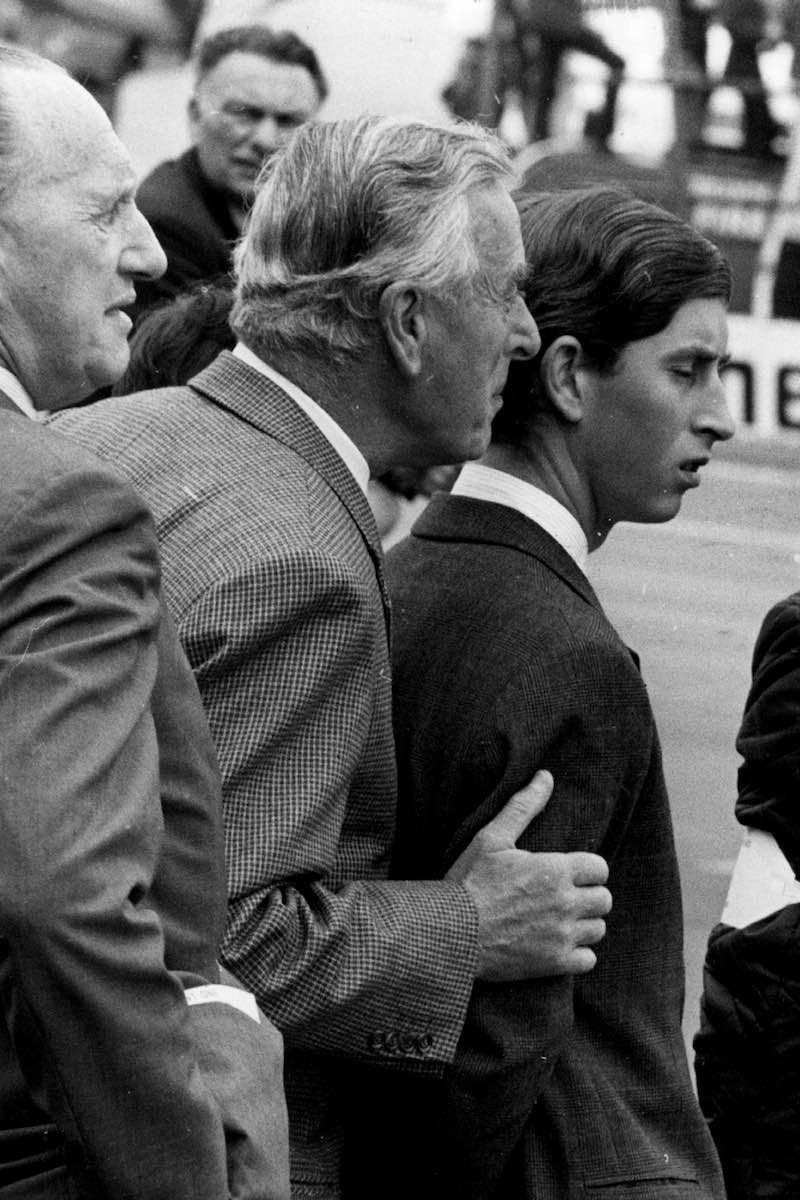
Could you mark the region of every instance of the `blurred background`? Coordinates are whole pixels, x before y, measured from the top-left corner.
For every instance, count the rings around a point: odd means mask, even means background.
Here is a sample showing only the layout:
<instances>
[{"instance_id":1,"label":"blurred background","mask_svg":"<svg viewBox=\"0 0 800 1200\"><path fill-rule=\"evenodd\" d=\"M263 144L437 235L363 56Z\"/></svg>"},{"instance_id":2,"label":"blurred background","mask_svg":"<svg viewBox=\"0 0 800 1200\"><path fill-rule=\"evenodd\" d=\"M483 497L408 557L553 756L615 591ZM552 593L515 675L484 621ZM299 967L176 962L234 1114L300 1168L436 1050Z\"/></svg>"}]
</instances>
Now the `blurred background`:
<instances>
[{"instance_id":1,"label":"blurred background","mask_svg":"<svg viewBox=\"0 0 800 1200\"><path fill-rule=\"evenodd\" d=\"M323 117L371 111L435 118L463 116L496 128L514 150L521 187L533 188L595 180L616 180L684 215L727 251L736 279L726 384L740 435L718 453L678 518L664 527L621 526L590 563L590 575L612 618L641 659L661 731L683 877L687 968L686 1044L696 1026L702 960L708 931L718 919L740 836L733 815L738 760L733 746L748 686L751 649L761 620L772 603L800 586L800 523L798 516L800 437L800 0L442 0L125 0L0 0L0 32L64 62L104 102L140 173L186 149L191 47L205 32L253 20L296 31L316 49L332 87ZM389 541L404 535L425 498L405 504Z\"/></svg>"}]
</instances>

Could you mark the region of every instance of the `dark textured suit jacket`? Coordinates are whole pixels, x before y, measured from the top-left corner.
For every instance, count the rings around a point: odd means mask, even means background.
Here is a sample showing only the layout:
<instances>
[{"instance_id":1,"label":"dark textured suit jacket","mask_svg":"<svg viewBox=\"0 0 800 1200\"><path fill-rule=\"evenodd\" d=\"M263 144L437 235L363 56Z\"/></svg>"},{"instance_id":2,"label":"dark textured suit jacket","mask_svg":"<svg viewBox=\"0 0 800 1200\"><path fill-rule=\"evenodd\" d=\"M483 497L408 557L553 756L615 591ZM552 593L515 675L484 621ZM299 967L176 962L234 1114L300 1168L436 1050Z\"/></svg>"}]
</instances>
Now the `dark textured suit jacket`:
<instances>
[{"instance_id":1,"label":"dark textured suit jacket","mask_svg":"<svg viewBox=\"0 0 800 1200\"><path fill-rule=\"evenodd\" d=\"M800 1076L800 903L792 903L740 929L719 923L710 934L705 964L700 1029L695 1039L698 1092L730 1180L730 1196L792 1198L800 1194L800 1108L797 1089ZM739 771L736 817L744 825L764 830L773 836L798 877L800 869L800 591L781 600L766 615L754 647L752 681L736 745L743 761Z\"/></svg>"},{"instance_id":2,"label":"dark textured suit jacket","mask_svg":"<svg viewBox=\"0 0 800 1200\"><path fill-rule=\"evenodd\" d=\"M156 535L149 514L125 482L80 448L29 421L2 396L0 418L0 926L0 1194L17 1197L209 1197L285 1197L288 1179L279 1040L238 1011L215 1004L187 1008L183 988L220 980L216 958L226 909L218 772L196 686L160 598Z\"/></svg>"},{"instance_id":3,"label":"dark textured suit jacket","mask_svg":"<svg viewBox=\"0 0 800 1200\"><path fill-rule=\"evenodd\" d=\"M178 158L161 163L142 181L137 192L137 205L151 225L167 257L167 270L160 279L136 281L137 300L130 310L135 322L149 308L203 281L220 280L230 274L233 248L238 232L228 212L224 195L207 181L200 171L196 150L190 149Z\"/></svg>"},{"instance_id":4,"label":"dark textured suit jacket","mask_svg":"<svg viewBox=\"0 0 800 1200\"><path fill-rule=\"evenodd\" d=\"M681 902L671 823L652 711L634 658L611 627L585 576L563 549L536 524L509 508L463 497L437 495L409 537L389 554L387 566L394 615L395 724L400 778L400 835L395 870L404 877L441 874L482 824L541 766L553 772L556 789L545 811L518 842L530 850L590 850L607 857L614 905L594 971L586 976L476 987L456 1060L444 1083L404 1097L404 1112L392 1113L396 1146L426 1146L440 1174L433 1176L422 1152L404 1158L417 1172L404 1182L406 1195L561 1200L594 1196L624 1200L689 1200L723 1195L713 1149L692 1091L681 1033L683 986Z\"/></svg>"},{"instance_id":5,"label":"dark textured suit jacket","mask_svg":"<svg viewBox=\"0 0 800 1200\"><path fill-rule=\"evenodd\" d=\"M284 1033L295 1195L335 1195L339 1187L340 1123L353 1062L379 1061L435 1070L454 1053L469 996L476 953L476 918L463 888L448 884L386 884L395 826L396 793L385 589L380 545L368 502L339 455L294 402L258 372L226 352L187 386L106 401L61 415L56 427L85 442L129 477L155 514L161 546L165 593L202 693L222 768L230 899L224 958Z\"/></svg>"}]
</instances>

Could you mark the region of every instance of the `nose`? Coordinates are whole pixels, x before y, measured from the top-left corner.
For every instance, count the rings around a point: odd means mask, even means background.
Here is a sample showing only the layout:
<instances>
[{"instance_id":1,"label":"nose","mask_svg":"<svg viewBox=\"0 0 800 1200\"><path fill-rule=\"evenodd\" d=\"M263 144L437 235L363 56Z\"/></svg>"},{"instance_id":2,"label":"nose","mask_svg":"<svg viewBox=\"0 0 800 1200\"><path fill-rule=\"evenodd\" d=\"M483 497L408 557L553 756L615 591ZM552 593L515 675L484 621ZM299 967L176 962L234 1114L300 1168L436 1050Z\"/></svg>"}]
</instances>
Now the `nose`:
<instances>
[{"instance_id":1,"label":"nose","mask_svg":"<svg viewBox=\"0 0 800 1200\"><path fill-rule=\"evenodd\" d=\"M721 378L717 377L710 389L710 394L707 402L699 416L697 424L700 429L714 440L729 440L735 434L735 424L729 409L724 384Z\"/></svg>"},{"instance_id":2,"label":"nose","mask_svg":"<svg viewBox=\"0 0 800 1200\"><path fill-rule=\"evenodd\" d=\"M539 351L541 344L541 338L535 321L521 295L516 295L511 315L510 329L511 359L524 360L534 357Z\"/></svg>"},{"instance_id":3,"label":"nose","mask_svg":"<svg viewBox=\"0 0 800 1200\"><path fill-rule=\"evenodd\" d=\"M250 135L250 142L257 152L263 156L275 150L280 144L282 140L282 130L274 114L268 112L253 128Z\"/></svg>"},{"instance_id":4,"label":"nose","mask_svg":"<svg viewBox=\"0 0 800 1200\"><path fill-rule=\"evenodd\" d=\"M134 205L129 235L120 259L120 273L141 278L156 279L163 275L167 266L167 258L150 225L141 212Z\"/></svg>"}]
</instances>

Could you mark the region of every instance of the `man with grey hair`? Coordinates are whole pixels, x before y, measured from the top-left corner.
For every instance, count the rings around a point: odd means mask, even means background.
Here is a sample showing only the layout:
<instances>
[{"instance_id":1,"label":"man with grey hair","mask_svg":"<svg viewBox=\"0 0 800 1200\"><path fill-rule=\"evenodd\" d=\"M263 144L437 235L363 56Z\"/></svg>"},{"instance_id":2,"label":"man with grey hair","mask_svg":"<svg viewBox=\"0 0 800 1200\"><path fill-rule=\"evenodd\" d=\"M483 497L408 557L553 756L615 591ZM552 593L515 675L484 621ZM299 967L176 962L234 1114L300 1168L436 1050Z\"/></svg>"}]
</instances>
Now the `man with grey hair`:
<instances>
[{"instance_id":1,"label":"man with grey hair","mask_svg":"<svg viewBox=\"0 0 800 1200\"><path fill-rule=\"evenodd\" d=\"M67 407L118 378L127 364L129 320L123 313L138 280L163 271L164 255L134 201L135 176L127 154L97 102L59 67L26 51L0 47L0 515L0 1194L20 1200L159 1200L287 1200L288 1142L279 1037L245 991L221 982L217 958L226 908L219 774L197 687L161 600L157 538L150 515L127 481L82 448L41 427L41 410Z\"/></svg>"},{"instance_id":2,"label":"man with grey hair","mask_svg":"<svg viewBox=\"0 0 800 1200\"><path fill-rule=\"evenodd\" d=\"M341 1196L343 1124L358 1063L439 1072L453 1058L475 979L506 980L591 970L610 903L604 861L589 853L532 855L516 850L515 840L548 798L550 781L543 772L471 841L444 881L388 880L395 829L396 786L388 641L390 616L379 540L365 494L368 478L396 464L421 466L476 457L485 449L510 360L535 354L539 335L518 290L526 270L506 151L484 131L366 118L303 126L270 161L254 204L237 261L238 285L233 321L240 341L183 388L140 393L64 416L58 427L91 446L130 477L154 509L161 541L165 588L209 715L222 767L229 878L229 914L224 956L285 1034L294 1197Z\"/></svg>"}]
</instances>

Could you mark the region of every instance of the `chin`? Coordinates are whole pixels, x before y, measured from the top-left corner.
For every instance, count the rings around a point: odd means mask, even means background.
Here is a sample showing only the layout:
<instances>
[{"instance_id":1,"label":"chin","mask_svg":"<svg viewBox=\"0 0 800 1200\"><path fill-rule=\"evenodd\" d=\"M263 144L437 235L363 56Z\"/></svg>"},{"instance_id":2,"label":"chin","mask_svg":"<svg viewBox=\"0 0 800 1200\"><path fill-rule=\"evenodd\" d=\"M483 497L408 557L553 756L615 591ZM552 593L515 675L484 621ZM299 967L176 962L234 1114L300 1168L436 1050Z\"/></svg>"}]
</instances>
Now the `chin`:
<instances>
[{"instance_id":1,"label":"chin","mask_svg":"<svg viewBox=\"0 0 800 1200\"><path fill-rule=\"evenodd\" d=\"M682 497L678 496L662 500L656 505L649 509L647 514L633 519L641 523L665 523L677 516L681 508L682 502Z\"/></svg>"},{"instance_id":2,"label":"chin","mask_svg":"<svg viewBox=\"0 0 800 1200\"><path fill-rule=\"evenodd\" d=\"M489 447L491 439L491 431L489 427L473 435L468 444L461 447L460 453L455 453L446 461L450 463L459 463L477 460L485 454Z\"/></svg>"}]
</instances>

